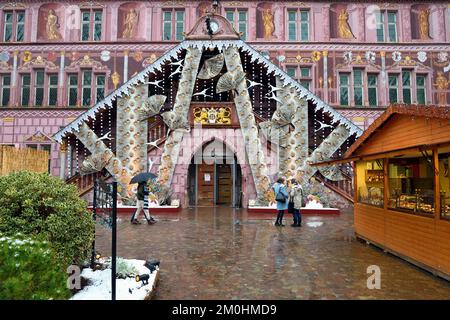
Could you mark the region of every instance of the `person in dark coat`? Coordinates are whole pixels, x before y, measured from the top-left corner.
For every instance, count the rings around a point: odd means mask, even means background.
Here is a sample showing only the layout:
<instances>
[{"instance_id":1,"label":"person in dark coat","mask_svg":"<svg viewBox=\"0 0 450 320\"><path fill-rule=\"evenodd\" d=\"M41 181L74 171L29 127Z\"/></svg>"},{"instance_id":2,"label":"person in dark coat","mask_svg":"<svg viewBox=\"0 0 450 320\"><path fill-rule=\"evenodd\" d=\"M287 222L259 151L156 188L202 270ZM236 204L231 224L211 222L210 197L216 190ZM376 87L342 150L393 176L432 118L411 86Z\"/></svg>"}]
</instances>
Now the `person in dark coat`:
<instances>
[{"instance_id":1,"label":"person in dark coat","mask_svg":"<svg viewBox=\"0 0 450 320\"><path fill-rule=\"evenodd\" d=\"M272 187L274 192L275 197L277 204L277 212L278 210L277 218L275 224L275 226L284 226L282 222L284 214L284 211L288 209L288 193L285 184L286 179L284 177L280 177L277 181ZM281 198L284 197L285 201L280 201L276 199ZM281 195L283 196L278 196Z\"/></svg>"},{"instance_id":2,"label":"person in dark coat","mask_svg":"<svg viewBox=\"0 0 450 320\"><path fill-rule=\"evenodd\" d=\"M294 211L293 214L294 223L290 226L295 227L301 227L301 223L302 221L301 217L301 213L300 211L302 207L303 191L302 186L295 180L297 179L291 179L291 186L289 190L290 200L293 204Z\"/></svg>"},{"instance_id":3,"label":"person in dark coat","mask_svg":"<svg viewBox=\"0 0 450 320\"><path fill-rule=\"evenodd\" d=\"M140 224L138 218L141 211L142 209L144 212L144 214L148 224L153 224L156 222L154 218L150 215L148 208L145 207L144 203L149 193L146 183L147 182L141 182L138 184L137 193L137 209L135 213L133 215L131 219L131 223L134 224Z\"/></svg>"}]
</instances>

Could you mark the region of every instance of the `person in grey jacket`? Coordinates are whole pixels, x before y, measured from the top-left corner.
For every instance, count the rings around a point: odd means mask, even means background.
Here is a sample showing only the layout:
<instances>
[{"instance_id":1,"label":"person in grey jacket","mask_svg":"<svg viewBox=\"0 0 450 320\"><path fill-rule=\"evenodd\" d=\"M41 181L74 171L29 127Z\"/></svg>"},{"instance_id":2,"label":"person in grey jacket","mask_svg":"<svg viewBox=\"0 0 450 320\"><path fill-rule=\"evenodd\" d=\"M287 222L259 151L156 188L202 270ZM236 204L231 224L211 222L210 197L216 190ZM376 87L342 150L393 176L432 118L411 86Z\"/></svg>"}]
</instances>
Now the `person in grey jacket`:
<instances>
[{"instance_id":1,"label":"person in grey jacket","mask_svg":"<svg viewBox=\"0 0 450 320\"><path fill-rule=\"evenodd\" d=\"M301 227L301 224L302 220L300 211L302 207L303 195L303 191L302 186L295 180L297 179L291 179L291 185L289 190L289 194L290 200L294 205L294 211L293 215L294 223L290 226L295 227Z\"/></svg>"}]
</instances>

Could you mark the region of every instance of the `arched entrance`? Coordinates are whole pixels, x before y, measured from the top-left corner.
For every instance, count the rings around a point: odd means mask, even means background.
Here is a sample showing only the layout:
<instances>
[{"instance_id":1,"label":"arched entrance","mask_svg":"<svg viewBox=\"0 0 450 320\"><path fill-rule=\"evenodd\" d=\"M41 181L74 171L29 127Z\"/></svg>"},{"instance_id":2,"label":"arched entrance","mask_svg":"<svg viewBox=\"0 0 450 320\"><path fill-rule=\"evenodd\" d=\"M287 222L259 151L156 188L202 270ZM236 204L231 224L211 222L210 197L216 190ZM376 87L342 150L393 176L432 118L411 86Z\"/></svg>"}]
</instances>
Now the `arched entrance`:
<instances>
[{"instance_id":1,"label":"arched entrance","mask_svg":"<svg viewBox=\"0 0 450 320\"><path fill-rule=\"evenodd\" d=\"M219 140L213 140L206 143L193 155L188 170L188 194L190 206L221 206L242 207L242 172L236 156L225 143Z\"/></svg>"}]
</instances>

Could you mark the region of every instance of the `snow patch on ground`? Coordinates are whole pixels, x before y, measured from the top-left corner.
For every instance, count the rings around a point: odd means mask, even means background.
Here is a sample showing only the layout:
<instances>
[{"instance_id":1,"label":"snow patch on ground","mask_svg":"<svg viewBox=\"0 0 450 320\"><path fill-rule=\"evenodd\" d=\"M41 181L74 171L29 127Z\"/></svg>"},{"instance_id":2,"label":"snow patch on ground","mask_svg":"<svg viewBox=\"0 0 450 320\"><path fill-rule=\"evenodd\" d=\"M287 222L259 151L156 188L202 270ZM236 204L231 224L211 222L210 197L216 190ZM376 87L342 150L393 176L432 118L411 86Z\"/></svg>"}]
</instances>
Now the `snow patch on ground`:
<instances>
[{"instance_id":1,"label":"snow patch on ground","mask_svg":"<svg viewBox=\"0 0 450 320\"><path fill-rule=\"evenodd\" d=\"M324 224L322 223L324 222L319 221L316 221L312 222L307 222L306 224L310 227L314 228L319 227Z\"/></svg>"},{"instance_id":2,"label":"snow patch on ground","mask_svg":"<svg viewBox=\"0 0 450 320\"><path fill-rule=\"evenodd\" d=\"M74 295L70 300L111 300L111 269L99 270L94 271L89 268L87 268L82 271L81 276L89 280L91 285L85 287ZM148 285L142 286L142 282L136 282L135 278L120 279L116 279L116 300L144 300L153 288L158 270L151 273L148 281ZM138 270L139 274L148 274L151 272L144 266L145 260L125 259L126 262L134 266ZM131 289L131 294L129 291Z\"/></svg>"}]
</instances>

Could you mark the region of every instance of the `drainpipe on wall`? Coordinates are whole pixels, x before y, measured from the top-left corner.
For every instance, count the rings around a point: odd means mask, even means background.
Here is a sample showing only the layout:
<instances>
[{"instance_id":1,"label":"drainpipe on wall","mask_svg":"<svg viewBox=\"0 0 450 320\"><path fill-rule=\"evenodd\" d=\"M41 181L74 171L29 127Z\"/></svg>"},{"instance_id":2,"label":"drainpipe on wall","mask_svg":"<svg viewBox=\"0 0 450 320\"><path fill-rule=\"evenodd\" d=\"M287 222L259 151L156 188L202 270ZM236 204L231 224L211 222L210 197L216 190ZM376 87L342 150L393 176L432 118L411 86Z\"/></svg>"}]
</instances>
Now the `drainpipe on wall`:
<instances>
[{"instance_id":1,"label":"drainpipe on wall","mask_svg":"<svg viewBox=\"0 0 450 320\"><path fill-rule=\"evenodd\" d=\"M328 87L328 50L324 50L323 53L323 80L324 78L323 85L323 95L322 99L326 102L328 103L329 102Z\"/></svg>"},{"instance_id":2,"label":"drainpipe on wall","mask_svg":"<svg viewBox=\"0 0 450 320\"><path fill-rule=\"evenodd\" d=\"M59 85L58 92L58 104L59 106L63 106L64 104L63 96L64 84L64 78L65 58L65 52L63 51L61 51L60 55L60 63L59 78L59 82L58 87Z\"/></svg>"},{"instance_id":3,"label":"drainpipe on wall","mask_svg":"<svg viewBox=\"0 0 450 320\"><path fill-rule=\"evenodd\" d=\"M64 180L64 176L66 165L66 160L67 146L65 142L62 142L60 145L59 156L60 154L60 179Z\"/></svg>"},{"instance_id":4,"label":"drainpipe on wall","mask_svg":"<svg viewBox=\"0 0 450 320\"><path fill-rule=\"evenodd\" d=\"M18 105L18 101L16 97L17 96L16 92L17 82L17 75L18 55L18 51L14 51L13 56L13 67L11 83L11 88L12 88L11 92L12 92L10 105Z\"/></svg>"},{"instance_id":5,"label":"drainpipe on wall","mask_svg":"<svg viewBox=\"0 0 450 320\"><path fill-rule=\"evenodd\" d=\"M382 87L385 89L381 92L383 92L383 99L384 105L388 105L388 94L387 96L388 88L387 83L386 66L386 62L385 58L386 54L385 50L380 52L381 60L381 81Z\"/></svg>"},{"instance_id":6,"label":"drainpipe on wall","mask_svg":"<svg viewBox=\"0 0 450 320\"><path fill-rule=\"evenodd\" d=\"M124 67L123 74L124 80L123 78L123 83L126 83L128 80L128 56L129 52L130 51L126 50L124 52Z\"/></svg>"}]
</instances>

